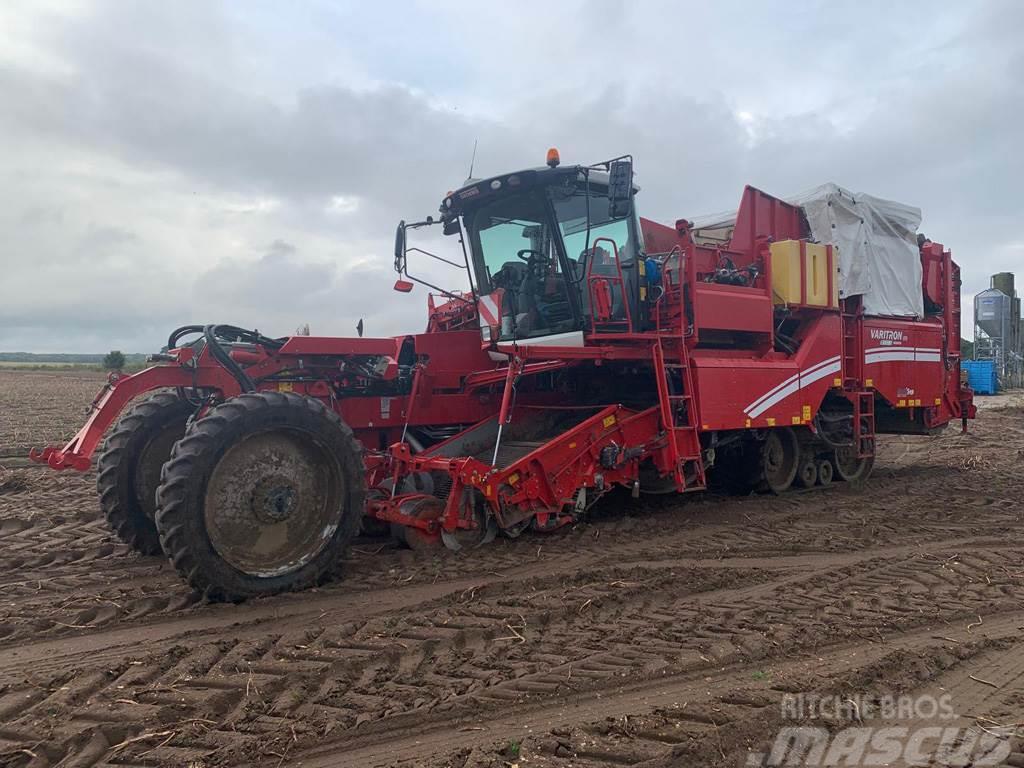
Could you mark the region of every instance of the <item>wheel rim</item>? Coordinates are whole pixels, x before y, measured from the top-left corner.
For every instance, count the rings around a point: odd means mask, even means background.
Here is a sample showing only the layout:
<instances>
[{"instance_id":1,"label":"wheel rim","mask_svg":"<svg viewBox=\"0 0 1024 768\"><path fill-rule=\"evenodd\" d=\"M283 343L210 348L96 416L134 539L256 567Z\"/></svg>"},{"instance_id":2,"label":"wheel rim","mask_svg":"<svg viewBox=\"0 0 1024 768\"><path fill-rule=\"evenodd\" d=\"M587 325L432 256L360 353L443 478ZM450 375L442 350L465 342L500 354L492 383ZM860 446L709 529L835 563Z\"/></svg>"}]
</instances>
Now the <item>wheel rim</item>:
<instances>
[{"instance_id":1,"label":"wheel rim","mask_svg":"<svg viewBox=\"0 0 1024 768\"><path fill-rule=\"evenodd\" d=\"M823 486L829 485L833 477L833 465L828 461L821 461L818 465L818 483Z\"/></svg>"},{"instance_id":2,"label":"wheel rim","mask_svg":"<svg viewBox=\"0 0 1024 768\"><path fill-rule=\"evenodd\" d=\"M791 484L796 474L797 466L797 446L791 433L783 430L772 430L767 437L763 451L763 461L764 479L769 489L775 492L785 491Z\"/></svg>"},{"instance_id":3,"label":"wheel rim","mask_svg":"<svg viewBox=\"0 0 1024 768\"><path fill-rule=\"evenodd\" d=\"M229 448L211 473L205 494L204 523L211 545L229 565L249 575L268 578L298 570L325 549L336 531L342 517L345 483L338 461L328 450L306 433L290 430L274 430L248 436Z\"/></svg>"}]
</instances>

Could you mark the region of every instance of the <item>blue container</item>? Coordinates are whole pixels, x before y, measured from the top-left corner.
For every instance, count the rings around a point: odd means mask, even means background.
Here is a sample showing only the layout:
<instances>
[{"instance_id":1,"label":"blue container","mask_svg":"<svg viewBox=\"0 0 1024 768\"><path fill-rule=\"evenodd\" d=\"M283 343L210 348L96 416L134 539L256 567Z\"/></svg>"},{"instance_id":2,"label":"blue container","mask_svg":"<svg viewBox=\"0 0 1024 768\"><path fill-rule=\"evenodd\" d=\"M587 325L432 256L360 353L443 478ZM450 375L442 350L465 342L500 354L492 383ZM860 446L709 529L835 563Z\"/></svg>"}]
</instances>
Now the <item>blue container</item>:
<instances>
[{"instance_id":1,"label":"blue container","mask_svg":"<svg viewBox=\"0 0 1024 768\"><path fill-rule=\"evenodd\" d=\"M963 370L967 372L968 384L976 394L987 394L992 395L998 393L998 385L995 361L989 360L966 360L961 363Z\"/></svg>"}]
</instances>

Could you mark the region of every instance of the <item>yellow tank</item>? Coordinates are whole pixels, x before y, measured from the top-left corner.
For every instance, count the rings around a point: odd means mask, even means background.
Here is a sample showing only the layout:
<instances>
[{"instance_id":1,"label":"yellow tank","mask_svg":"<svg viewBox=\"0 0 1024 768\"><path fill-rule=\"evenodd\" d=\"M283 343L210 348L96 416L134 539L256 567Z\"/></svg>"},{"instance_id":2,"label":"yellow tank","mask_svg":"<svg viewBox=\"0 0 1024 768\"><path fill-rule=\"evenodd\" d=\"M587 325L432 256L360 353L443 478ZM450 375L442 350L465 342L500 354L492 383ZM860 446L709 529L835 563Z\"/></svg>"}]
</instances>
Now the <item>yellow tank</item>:
<instances>
[{"instance_id":1,"label":"yellow tank","mask_svg":"<svg viewBox=\"0 0 1024 768\"><path fill-rule=\"evenodd\" d=\"M805 243L803 257L804 267L803 272L806 282L805 300L801 301L801 241L788 240L772 243L770 247L772 278L773 299L776 304L804 304L812 306L838 308L838 271L833 275L831 296L829 296L828 249L826 245Z\"/></svg>"}]
</instances>

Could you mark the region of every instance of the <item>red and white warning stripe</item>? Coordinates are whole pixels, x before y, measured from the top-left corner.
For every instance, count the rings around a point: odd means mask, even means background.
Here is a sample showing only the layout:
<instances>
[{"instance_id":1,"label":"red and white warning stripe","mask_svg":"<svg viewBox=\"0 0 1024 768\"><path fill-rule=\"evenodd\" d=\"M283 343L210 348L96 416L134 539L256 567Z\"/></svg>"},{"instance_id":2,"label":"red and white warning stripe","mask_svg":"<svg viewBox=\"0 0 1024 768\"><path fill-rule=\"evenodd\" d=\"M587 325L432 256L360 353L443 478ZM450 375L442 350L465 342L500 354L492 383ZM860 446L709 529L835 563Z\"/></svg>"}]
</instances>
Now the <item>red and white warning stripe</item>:
<instances>
[{"instance_id":1,"label":"red and white warning stripe","mask_svg":"<svg viewBox=\"0 0 1024 768\"><path fill-rule=\"evenodd\" d=\"M498 289L491 294L479 298L478 303L478 309L481 320L485 326L501 326L501 308L503 300L504 289Z\"/></svg>"}]
</instances>

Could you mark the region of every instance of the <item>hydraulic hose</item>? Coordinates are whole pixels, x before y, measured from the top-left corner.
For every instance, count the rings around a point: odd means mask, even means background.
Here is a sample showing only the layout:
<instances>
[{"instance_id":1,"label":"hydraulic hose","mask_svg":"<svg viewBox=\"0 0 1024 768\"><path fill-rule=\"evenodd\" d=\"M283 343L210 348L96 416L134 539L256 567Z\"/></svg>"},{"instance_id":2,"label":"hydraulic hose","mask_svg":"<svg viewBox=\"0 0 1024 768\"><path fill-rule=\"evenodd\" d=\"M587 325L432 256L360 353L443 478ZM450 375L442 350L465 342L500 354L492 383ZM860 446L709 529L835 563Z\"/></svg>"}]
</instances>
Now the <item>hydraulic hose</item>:
<instances>
[{"instance_id":1,"label":"hydraulic hose","mask_svg":"<svg viewBox=\"0 0 1024 768\"><path fill-rule=\"evenodd\" d=\"M275 350L283 346L284 340L267 337L254 330L244 329L232 325L210 324L208 325L187 325L175 329L168 338L168 349L176 348L183 337L193 334L201 334L212 356L235 378L243 392L252 392L256 389L254 381L230 355L221 341L231 342L235 341L255 344Z\"/></svg>"},{"instance_id":2,"label":"hydraulic hose","mask_svg":"<svg viewBox=\"0 0 1024 768\"><path fill-rule=\"evenodd\" d=\"M182 337L192 334L201 334L204 330L204 326L200 325L187 325L178 328L173 331L168 338L167 349L173 349L177 347L179 342Z\"/></svg>"},{"instance_id":3,"label":"hydraulic hose","mask_svg":"<svg viewBox=\"0 0 1024 768\"><path fill-rule=\"evenodd\" d=\"M828 433L823 422L839 422L844 421L848 418L852 421L852 416L830 417L820 412L815 417L814 422L819 437L829 446L835 449L849 447L854 444L852 439L847 442L839 442L833 439Z\"/></svg>"},{"instance_id":4,"label":"hydraulic hose","mask_svg":"<svg viewBox=\"0 0 1024 768\"><path fill-rule=\"evenodd\" d=\"M208 325L203 328L203 334L208 348L212 356L231 373L238 383L243 393L255 392L255 383L223 347L217 337L217 331L227 326Z\"/></svg>"}]
</instances>

